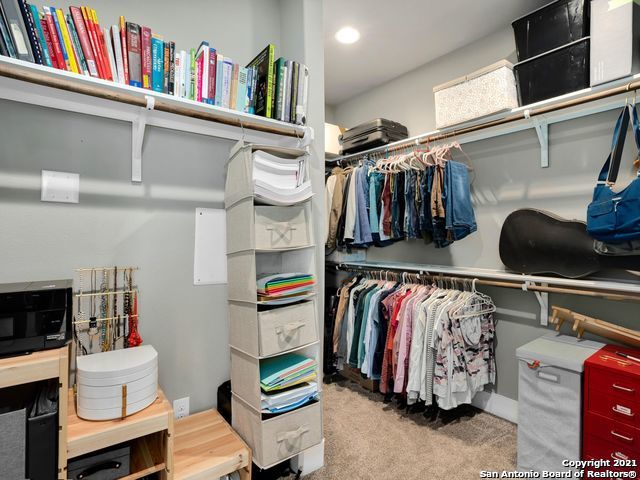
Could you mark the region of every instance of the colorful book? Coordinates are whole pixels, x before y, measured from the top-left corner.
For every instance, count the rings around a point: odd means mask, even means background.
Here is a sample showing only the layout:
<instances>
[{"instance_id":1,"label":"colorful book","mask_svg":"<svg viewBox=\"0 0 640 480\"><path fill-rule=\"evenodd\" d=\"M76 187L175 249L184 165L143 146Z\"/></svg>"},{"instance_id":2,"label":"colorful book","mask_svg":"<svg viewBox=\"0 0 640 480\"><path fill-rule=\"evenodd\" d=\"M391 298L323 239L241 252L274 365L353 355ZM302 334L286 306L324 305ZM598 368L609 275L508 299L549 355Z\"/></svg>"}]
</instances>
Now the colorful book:
<instances>
[{"instance_id":1,"label":"colorful book","mask_svg":"<svg viewBox=\"0 0 640 480\"><path fill-rule=\"evenodd\" d=\"M75 57L78 63L78 67L82 74L89 75L89 73L85 59L81 48L80 43L73 21L72 17L69 13L64 17L66 18L67 28L69 32Z\"/></svg>"},{"instance_id":2,"label":"colorful book","mask_svg":"<svg viewBox=\"0 0 640 480\"><path fill-rule=\"evenodd\" d=\"M296 107L298 90L299 70L300 63L293 61L293 69L291 85L291 98L290 121L291 123L295 123L296 113Z\"/></svg>"},{"instance_id":3,"label":"colorful book","mask_svg":"<svg viewBox=\"0 0 640 480\"><path fill-rule=\"evenodd\" d=\"M186 50L181 51L181 56L183 73L181 81L182 81L181 90L181 97L188 99L190 94L191 68L190 55Z\"/></svg>"},{"instance_id":4,"label":"colorful book","mask_svg":"<svg viewBox=\"0 0 640 480\"><path fill-rule=\"evenodd\" d=\"M163 42L163 93L168 93L169 89L170 62L169 50L170 50L169 42Z\"/></svg>"},{"instance_id":5,"label":"colorful book","mask_svg":"<svg viewBox=\"0 0 640 480\"><path fill-rule=\"evenodd\" d=\"M161 37L153 34L151 39L152 55L152 89L157 92L163 92L164 76L164 43Z\"/></svg>"},{"instance_id":6,"label":"colorful book","mask_svg":"<svg viewBox=\"0 0 640 480\"><path fill-rule=\"evenodd\" d=\"M273 116L272 108L274 73L274 63L275 49L274 45L270 44L257 55L247 66L255 67L257 71L255 114L269 118Z\"/></svg>"},{"instance_id":7,"label":"colorful book","mask_svg":"<svg viewBox=\"0 0 640 480\"><path fill-rule=\"evenodd\" d=\"M285 81L286 89L284 109L284 122L291 122L291 111L292 89L293 61L287 59L286 66L286 76Z\"/></svg>"},{"instance_id":8,"label":"colorful book","mask_svg":"<svg viewBox=\"0 0 640 480\"><path fill-rule=\"evenodd\" d=\"M190 63L190 67L189 90L189 100L196 100L196 77L197 73L196 66L196 51L192 48L190 51L190 55L189 59Z\"/></svg>"},{"instance_id":9,"label":"colorful book","mask_svg":"<svg viewBox=\"0 0 640 480\"><path fill-rule=\"evenodd\" d=\"M249 113L254 114L255 114L255 107L257 96L257 69L254 67L252 67L253 72L252 73L251 97L250 102L250 109Z\"/></svg>"},{"instance_id":10,"label":"colorful book","mask_svg":"<svg viewBox=\"0 0 640 480\"><path fill-rule=\"evenodd\" d=\"M141 43L140 26L134 23L126 22L127 36L127 53L129 68L129 85L137 87L142 87L141 58Z\"/></svg>"},{"instance_id":11,"label":"colorful book","mask_svg":"<svg viewBox=\"0 0 640 480\"><path fill-rule=\"evenodd\" d=\"M129 77L128 54L127 45L126 36L127 38L126 24L124 16L120 16L119 20L120 36L121 53L123 65L124 80L124 84L129 85Z\"/></svg>"},{"instance_id":12,"label":"colorful book","mask_svg":"<svg viewBox=\"0 0 640 480\"><path fill-rule=\"evenodd\" d=\"M64 57L60 40L55 24L51 10L47 5L43 7L44 16L52 46L53 55L56 59L57 68L64 70L68 70L67 64Z\"/></svg>"},{"instance_id":13,"label":"colorful book","mask_svg":"<svg viewBox=\"0 0 640 480\"><path fill-rule=\"evenodd\" d=\"M100 77L98 70L94 53L84 19L80 8L71 5L70 11L75 28L85 60L89 74L94 77Z\"/></svg>"},{"instance_id":14,"label":"colorful book","mask_svg":"<svg viewBox=\"0 0 640 480\"><path fill-rule=\"evenodd\" d=\"M42 57L42 64L49 67L53 66L44 32L42 28L41 21L39 13L37 9L33 4L29 4L28 6L30 13L30 15L33 21Z\"/></svg>"},{"instance_id":15,"label":"colorful book","mask_svg":"<svg viewBox=\"0 0 640 480\"><path fill-rule=\"evenodd\" d=\"M237 98L236 103L234 108L238 111L245 112L247 93L248 71L248 67L239 67L238 71L237 92Z\"/></svg>"},{"instance_id":16,"label":"colorful book","mask_svg":"<svg viewBox=\"0 0 640 480\"><path fill-rule=\"evenodd\" d=\"M208 93L209 49L209 45L207 41L202 41L196 52L196 100L200 102L206 102Z\"/></svg>"},{"instance_id":17,"label":"colorful book","mask_svg":"<svg viewBox=\"0 0 640 480\"><path fill-rule=\"evenodd\" d=\"M105 27L103 30L103 37L105 45L105 49L107 53L107 57L109 62L110 71L113 77L111 81L118 82L118 75L113 46L111 39L110 29Z\"/></svg>"},{"instance_id":18,"label":"colorful book","mask_svg":"<svg viewBox=\"0 0 640 480\"><path fill-rule=\"evenodd\" d=\"M98 44L99 48L102 53L103 62L103 66L106 77L106 79L110 80L114 80L116 73L112 71L110 64L109 57L107 52L107 48L106 41L98 20L97 13L94 9L88 9L90 16L91 20L93 23L97 38L98 38Z\"/></svg>"},{"instance_id":19,"label":"colorful book","mask_svg":"<svg viewBox=\"0 0 640 480\"><path fill-rule=\"evenodd\" d=\"M234 62L233 67L231 81L230 93L229 108L234 109L236 108L237 102L238 75L239 71L239 64L235 63Z\"/></svg>"},{"instance_id":20,"label":"colorful book","mask_svg":"<svg viewBox=\"0 0 640 480\"><path fill-rule=\"evenodd\" d=\"M99 78L105 79L107 78L106 69L104 65L105 61L103 57L103 53L100 47L98 36L96 31L94 23L91 17L91 13L89 7L80 7L80 11L82 16L92 52Z\"/></svg>"},{"instance_id":21,"label":"colorful book","mask_svg":"<svg viewBox=\"0 0 640 480\"><path fill-rule=\"evenodd\" d=\"M65 36L66 28L63 32L63 28L66 24L61 10L51 7L51 12L56 28L57 33L59 37L60 42L65 62L68 71L79 72L73 53L68 36L68 31L66 37Z\"/></svg>"},{"instance_id":22,"label":"colorful book","mask_svg":"<svg viewBox=\"0 0 640 480\"><path fill-rule=\"evenodd\" d=\"M222 106L223 87L224 65L224 57L221 53L216 53L216 87L215 94L214 105L218 106Z\"/></svg>"},{"instance_id":23,"label":"colorful book","mask_svg":"<svg viewBox=\"0 0 640 480\"><path fill-rule=\"evenodd\" d=\"M278 120L282 120L284 116L283 114L284 106L284 97L286 73L285 71L286 67L286 61L282 56L276 60L274 68L275 68L275 98L276 106L273 118Z\"/></svg>"},{"instance_id":24,"label":"colorful book","mask_svg":"<svg viewBox=\"0 0 640 480\"><path fill-rule=\"evenodd\" d=\"M167 93L170 95L174 95L176 91L176 66L175 62L176 58L175 43L174 41L169 42L169 57L170 61L169 65L168 86Z\"/></svg>"},{"instance_id":25,"label":"colorful book","mask_svg":"<svg viewBox=\"0 0 640 480\"><path fill-rule=\"evenodd\" d=\"M1 0L0 1L0 35L7 51L8 55L13 58L18 58L13 39L10 32L10 28L6 21L6 16L4 12L4 8Z\"/></svg>"},{"instance_id":26,"label":"colorful book","mask_svg":"<svg viewBox=\"0 0 640 480\"><path fill-rule=\"evenodd\" d=\"M49 55L50 60L52 68L58 68L57 57L55 56L54 49L47 22L44 15L40 15L40 21L41 27ZM6 54L10 56L9 52Z\"/></svg>"},{"instance_id":27,"label":"colorful book","mask_svg":"<svg viewBox=\"0 0 640 480\"><path fill-rule=\"evenodd\" d=\"M43 57L37 32L31 10L25 0L17 0L18 5L23 18L26 29L26 35L30 44L34 59L34 62L38 64L43 64Z\"/></svg>"},{"instance_id":28,"label":"colorful book","mask_svg":"<svg viewBox=\"0 0 640 480\"><path fill-rule=\"evenodd\" d=\"M247 67L247 92L245 98L245 103L243 111L246 113L250 113L251 97L252 93L252 89L253 75L254 69L251 67Z\"/></svg>"},{"instance_id":29,"label":"colorful book","mask_svg":"<svg viewBox=\"0 0 640 480\"><path fill-rule=\"evenodd\" d=\"M305 64L300 64L299 71L298 88L296 108L296 112L295 123L299 125L306 125L306 118L308 98L308 93L309 73L308 68Z\"/></svg>"},{"instance_id":30,"label":"colorful book","mask_svg":"<svg viewBox=\"0 0 640 480\"><path fill-rule=\"evenodd\" d=\"M127 84L125 77L124 61L122 53L121 40L120 29L118 25L112 25L111 30L111 39L113 51L115 58L115 65L117 72L117 77L118 83L123 84Z\"/></svg>"},{"instance_id":31,"label":"colorful book","mask_svg":"<svg viewBox=\"0 0 640 480\"><path fill-rule=\"evenodd\" d=\"M233 73L233 62L231 58L225 57L223 64L222 92L222 106L226 108L230 108L231 85L232 81Z\"/></svg>"},{"instance_id":32,"label":"colorful book","mask_svg":"<svg viewBox=\"0 0 640 480\"><path fill-rule=\"evenodd\" d=\"M215 104L216 84L217 60L217 53L214 48L210 48L208 57L209 61L208 74L208 90L206 96L206 102L209 104Z\"/></svg>"},{"instance_id":33,"label":"colorful book","mask_svg":"<svg viewBox=\"0 0 640 480\"><path fill-rule=\"evenodd\" d=\"M142 64L141 62L142 70L142 87L146 89L152 89L152 81L151 77L152 71L152 54L151 49L152 35L150 27L141 26L141 48Z\"/></svg>"}]
</instances>

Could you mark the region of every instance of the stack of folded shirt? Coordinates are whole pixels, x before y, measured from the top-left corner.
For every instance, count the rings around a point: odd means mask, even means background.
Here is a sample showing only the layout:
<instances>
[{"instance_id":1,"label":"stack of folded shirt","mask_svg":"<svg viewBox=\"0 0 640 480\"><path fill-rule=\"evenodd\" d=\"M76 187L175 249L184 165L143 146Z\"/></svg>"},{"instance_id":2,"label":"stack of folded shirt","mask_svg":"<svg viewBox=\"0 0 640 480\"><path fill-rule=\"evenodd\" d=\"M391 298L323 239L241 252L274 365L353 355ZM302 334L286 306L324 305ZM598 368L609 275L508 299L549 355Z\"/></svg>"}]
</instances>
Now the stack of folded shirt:
<instances>
[{"instance_id":1,"label":"stack of folded shirt","mask_svg":"<svg viewBox=\"0 0 640 480\"><path fill-rule=\"evenodd\" d=\"M260 385L262 390L267 393L286 389L291 387L309 382L316 378L317 365L315 360L298 354L292 353L262 360L260 364Z\"/></svg>"},{"instance_id":2,"label":"stack of folded shirt","mask_svg":"<svg viewBox=\"0 0 640 480\"><path fill-rule=\"evenodd\" d=\"M283 413L299 407L313 400L317 399L318 391L316 382L307 382L301 386L292 388L278 393L270 394L262 393L262 400L261 405L262 413Z\"/></svg>"},{"instance_id":3,"label":"stack of folded shirt","mask_svg":"<svg viewBox=\"0 0 640 480\"><path fill-rule=\"evenodd\" d=\"M306 200L312 196L311 184L309 180L305 181L306 157L294 158L282 158L259 150L253 153L253 171L254 193L259 200L265 203L275 205L288 205L298 203Z\"/></svg>"},{"instance_id":4,"label":"stack of folded shirt","mask_svg":"<svg viewBox=\"0 0 640 480\"><path fill-rule=\"evenodd\" d=\"M313 290L315 283L314 275L301 273L285 273L281 274L267 274L258 278L257 285L258 301L270 301L275 302L279 301L288 302L298 301L303 297L308 296Z\"/></svg>"}]
</instances>

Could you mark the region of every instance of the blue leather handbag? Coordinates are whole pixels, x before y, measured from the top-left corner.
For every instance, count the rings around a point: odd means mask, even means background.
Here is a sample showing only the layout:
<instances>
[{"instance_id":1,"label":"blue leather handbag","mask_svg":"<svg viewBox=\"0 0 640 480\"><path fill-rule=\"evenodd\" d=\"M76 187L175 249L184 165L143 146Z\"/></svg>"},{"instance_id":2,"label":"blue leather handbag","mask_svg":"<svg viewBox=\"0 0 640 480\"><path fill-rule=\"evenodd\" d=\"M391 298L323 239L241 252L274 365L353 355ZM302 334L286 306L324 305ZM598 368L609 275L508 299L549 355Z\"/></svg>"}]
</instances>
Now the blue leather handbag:
<instances>
[{"instance_id":1,"label":"blue leather handbag","mask_svg":"<svg viewBox=\"0 0 640 480\"><path fill-rule=\"evenodd\" d=\"M587 216L587 230L590 235L597 240L612 244L617 244L640 239L640 171L635 179L625 188L619 192L613 191L618 175L630 116L631 117L636 147L640 153L640 128L635 105L627 105L621 112L616 123L613 139L612 150L600 173L593 195L592 202L588 205Z\"/></svg>"}]
</instances>

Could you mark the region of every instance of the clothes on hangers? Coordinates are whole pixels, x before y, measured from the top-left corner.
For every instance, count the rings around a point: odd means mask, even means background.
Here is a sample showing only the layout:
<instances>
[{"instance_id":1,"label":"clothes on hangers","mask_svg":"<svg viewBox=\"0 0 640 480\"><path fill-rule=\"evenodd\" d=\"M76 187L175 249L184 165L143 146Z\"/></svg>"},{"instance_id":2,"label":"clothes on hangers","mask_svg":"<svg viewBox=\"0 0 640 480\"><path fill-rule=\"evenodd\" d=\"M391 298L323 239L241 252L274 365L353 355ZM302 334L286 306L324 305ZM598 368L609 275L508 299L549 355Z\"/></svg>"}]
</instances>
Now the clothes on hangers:
<instances>
[{"instance_id":1,"label":"clothes on hangers","mask_svg":"<svg viewBox=\"0 0 640 480\"><path fill-rule=\"evenodd\" d=\"M422 239L429 243L433 242L436 248L442 248L464 238L477 230L470 190L468 170L465 164L444 158L448 149L440 146L433 154L418 155L414 152L375 161L365 156L361 164L352 169L335 168L326 180L325 201L327 223L326 248L366 248L372 245L383 247L402 239ZM429 155L435 159L432 163Z\"/></svg>"},{"instance_id":2,"label":"clothes on hangers","mask_svg":"<svg viewBox=\"0 0 640 480\"><path fill-rule=\"evenodd\" d=\"M346 364L359 370L364 377L380 381L380 392L399 394L406 398L408 405L423 400L427 406L435 402L441 409L450 410L462 404L469 404L477 392L482 391L487 384L495 383L495 327L492 313L496 309L491 299L475 290L460 290L433 285L406 283L354 276L348 279L338 290L339 302L334 322L333 349L334 362L337 369L343 369Z\"/></svg>"}]
</instances>

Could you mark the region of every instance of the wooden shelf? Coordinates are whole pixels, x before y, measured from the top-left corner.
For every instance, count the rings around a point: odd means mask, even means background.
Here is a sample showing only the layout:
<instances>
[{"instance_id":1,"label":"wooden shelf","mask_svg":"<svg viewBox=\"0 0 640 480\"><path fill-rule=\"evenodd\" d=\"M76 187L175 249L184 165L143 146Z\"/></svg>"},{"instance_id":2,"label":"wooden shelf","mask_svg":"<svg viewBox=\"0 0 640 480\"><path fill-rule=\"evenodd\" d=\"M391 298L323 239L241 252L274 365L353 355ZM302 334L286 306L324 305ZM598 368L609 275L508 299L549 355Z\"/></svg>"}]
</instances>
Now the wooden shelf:
<instances>
[{"instance_id":1,"label":"wooden shelf","mask_svg":"<svg viewBox=\"0 0 640 480\"><path fill-rule=\"evenodd\" d=\"M157 434L143 437L136 439L131 442L131 459L130 466L131 474L123 478L123 480L134 480L164 470L166 466L162 448L162 439Z\"/></svg>"},{"instance_id":2,"label":"wooden shelf","mask_svg":"<svg viewBox=\"0 0 640 480\"><path fill-rule=\"evenodd\" d=\"M247 446L217 411L212 409L177 420L175 424L174 460L174 474L176 479L184 480L211 479L220 477L239 470L241 480L251 480L251 451Z\"/></svg>"},{"instance_id":3,"label":"wooden shelf","mask_svg":"<svg viewBox=\"0 0 640 480\"><path fill-rule=\"evenodd\" d=\"M65 348L34 352L27 355L22 355L0 359L0 388L29 383L59 377L60 373L60 359L63 351L66 359L66 346Z\"/></svg>"},{"instance_id":4,"label":"wooden shelf","mask_svg":"<svg viewBox=\"0 0 640 480\"><path fill-rule=\"evenodd\" d=\"M71 458L158 432L167 431L171 432L173 425L173 409L161 390L159 389L157 399L153 404L141 411L126 418L106 421L86 421L77 416L73 392L69 392L67 432L67 457Z\"/></svg>"}]
</instances>

